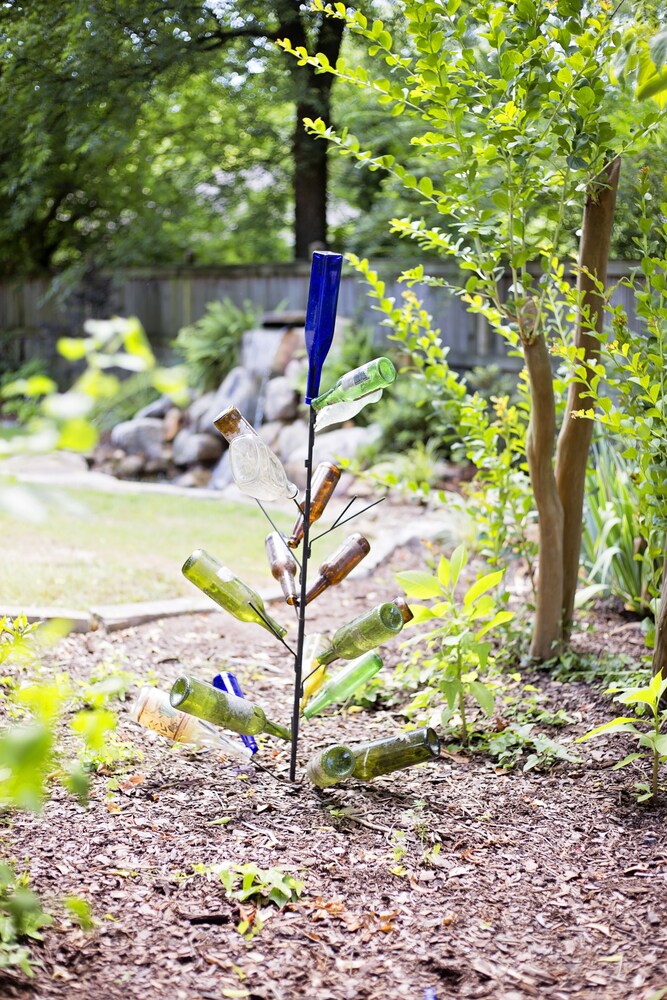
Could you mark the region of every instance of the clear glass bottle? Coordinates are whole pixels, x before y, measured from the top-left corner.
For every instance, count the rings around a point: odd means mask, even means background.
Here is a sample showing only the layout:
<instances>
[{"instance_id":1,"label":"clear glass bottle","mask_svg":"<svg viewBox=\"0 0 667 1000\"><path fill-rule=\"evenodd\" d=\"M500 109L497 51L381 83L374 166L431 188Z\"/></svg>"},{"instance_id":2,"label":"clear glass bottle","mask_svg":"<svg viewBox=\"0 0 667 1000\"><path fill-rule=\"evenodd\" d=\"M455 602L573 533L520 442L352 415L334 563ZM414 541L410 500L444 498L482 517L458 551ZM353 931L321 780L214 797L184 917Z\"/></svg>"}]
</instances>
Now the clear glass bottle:
<instances>
[{"instance_id":1,"label":"clear glass bottle","mask_svg":"<svg viewBox=\"0 0 667 1000\"><path fill-rule=\"evenodd\" d=\"M360 563L370 550L370 543L363 535L356 533L348 537L320 566L317 576L308 589L305 596L305 604L308 604L328 588L339 583Z\"/></svg>"},{"instance_id":2,"label":"clear glass bottle","mask_svg":"<svg viewBox=\"0 0 667 1000\"><path fill-rule=\"evenodd\" d=\"M403 617L404 624L406 624L412 620L413 620L414 616L406 600L403 596L398 596L391 601L399 608Z\"/></svg>"},{"instance_id":3,"label":"clear glass bottle","mask_svg":"<svg viewBox=\"0 0 667 1000\"><path fill-rule=\"evenodd\" d=\"M215 426L229 444L232 475L239 489L257 500L268 502L296 497L299 489L288 480L284 469L278 458L265 443L236 407L230 406L219 414L214 421Z\"/></svg>"},{"instance_id":4,"label":"clear glass bottle","mask_svg":"<svg viewBox=\"0 0 667 1000\"><path fill-rule=\"evenodd\" d=\"M268 720L263 710L255 704L247 700L224 692L207 683L190 676L181 675L175 682L170 693L170 702L173 707L211 723L244 735L255 735L264 732L287 741L291 740L291 733L287 728Z\"/></svg>"},{"instance_id":5,"label":"clear glass bottle","mask_svg":"<svg viewBox=\"0 0 667 1000\"><path fill-rule=\"evenodd\" d=\"M318 431L328 425L350 419L366 405L379 400L385 387L393 383L396 378L396 368L388 357L380 357L340 377L332 388L321 394L313 400L311 405L317 413L315 426Z\"/></svg>"},{"instance_id":6,"label":"clear glass bottle","mask_svg":"<svg viewBox=\"0 0 667 1000\"><path fill-rule=\"evenodd\" d=\"M158 733L175 742L188 743L198 746L209 746L231 757L247 760L252 756L250 750L228 739L207 723L172 707L168 693L152 687L143 687L130 711L130 717L137 723Z\"/></svg>"},{"instance_id":7,"label":"clear glass bottle","mask_svg":"<svg viewBox=\"0 0 667 1000\"><path fill-rule=\"evenodd\" d=\"M336 658L353 659L378 646L400 632L404 625L403 616L395 604L387 602L379 605L357 617L351 622L340 627L334 634L327 649L318 656L319 663L327 664Z\"/></svg>"},{"instance_id":8,"label":"clear glass bottle","mask_svg":"<svg viewBox=\"0 0 667 1000\"><path fill-rule=\"evenodd\" d=\"M265 544L266 553L273 577L279 582L287 603L294 607L298 600L296 581L296 576L298 569L296 562L284 539L276 530L266 535Z\"/></svg>"},{"instance_id":9,"label":"clear glass bottle","mask_svg":"<svg viewBox=\"0 0 667 1000\"><path fill-rule=\"evenodd\" d=\"M307 776L317 787L324 788L343 780L352 774L355 764L355 758L350 748L342 744L335 744L315 753L309 760L306 768Z\"/></svg>"},{"instance_id":10,"label":"clear glass bottle","mask_svg":"<svg viewBox=\"0 0 667 1000\"><path fill-rule=\"evenodd\" d=\"M215 675L213 679L213 686L219 690L243 698L244 696L236 675L230 671L224 671ZM247 747L252 755L256 754L259 750L257 743L252 736L240 734L240 738L245 747Z\"/></svg>"},{"instance_id":11,"label":"clear glass bottle","mask_svg":"<svg viewBox=\"0 0 667 1000\"><path fill-rule=\"evenodd\" d=\"M424 727L396 736L355 744L350 746L355 758L353 777L363 780L368 780L394 771L438 758L440 753L440 741L435 731L429 727Z\"/></svg>"},{"instance_id":12,"label":"clear glass bottle","mask_svg":"<svg viewBox=\"0 0 667 1000\"><path fill-rule=\"evenodd\" d=\"M330 462L321 462L316 468L313 474L311 486L311 500L309 518L310 525L320 518L339 481L342 471L340 467ZM287 542L288 546L293 549L301 543L304 532L304 500L299 503L301 513L297 518L290 537Z\"/></svg>"},{"instance_id":13,"label":"clear glass bottle","mask_svg":"<svg viewBox=\"0 0 667 1000\"><path fill-rule=\"evenodd\" d=\"M280 625L267 613L261 596L254 590L232 574L230 570L203 549L197 549L188 558L181 569L185 577L222 608L241 621L258 624L273 634L284 637L287 630Z\"/></svg>"},{"instance_id":14,"label":"clear glass bottle","mask_svg":"<svg viewBox=\"0 0 667 1000\"><path fill-rule=\"evenodd\" d=\"M353 660L337 673L330 678L327 682L317 693L305 708L303 714L306 718L310 718L318 714L331 704L341 703L345 701L363 684L376 674L383 666L382 660L376 652L368 652L358 658Z\"/></svg>"},{"instance_id":15,"label":"clear glass bottle","mask_svg":"<svg viewBox=\"0 0 667 1000\"><path fill-rule=\"evenodd\" d=\"M319 632L305 637L302 659L302 696L300 705L302 713L306 704L316 693L321 687L325 680L327 672L326 664L317 665L317 657L329 644L327 637Z\"/></svg>"}]
</instances>

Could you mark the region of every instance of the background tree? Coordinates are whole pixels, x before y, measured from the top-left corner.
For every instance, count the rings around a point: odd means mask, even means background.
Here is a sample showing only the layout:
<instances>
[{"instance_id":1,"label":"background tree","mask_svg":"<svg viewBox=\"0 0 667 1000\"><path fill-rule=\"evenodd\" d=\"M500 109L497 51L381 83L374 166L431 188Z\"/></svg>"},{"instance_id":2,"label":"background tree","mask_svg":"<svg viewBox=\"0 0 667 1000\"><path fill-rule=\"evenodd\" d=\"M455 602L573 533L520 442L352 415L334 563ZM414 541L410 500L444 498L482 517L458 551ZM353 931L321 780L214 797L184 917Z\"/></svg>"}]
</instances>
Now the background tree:
<instances>
[{"instance_id":1,"label":"background tree","mask_svg":"<svg viewBox=\"0 0 667 1000\"><path fill-rule=\"evenodd\" d=\"M312 9L346 21L353 34L366 40L370 56L383 63L384 77L340 62L335 68L299 47L284 45L303 64L331 73L373 94L394 115L408 114L413 129L411 144L422 152L422 171L411 172L393 155L377 155L345 130L338 134L321 120L308 124L314 134L337 144L342 153L375 170L389 171L442 219L437 227L412 217L391 220L392 230L426 249L456 259L469 278L454 289L524 356L530 388L531 406L526 449L540 532L540 568L531 655L544 660L557 653L571 623L578 570L584 482L590 439L590 423L569 418L580 407L584 381L573 378L556 450L558 423L550 344L561 339L570 325L566 314L573 312L577 358L586 365L596 363L604 312L604 289L621 155L660 125L661 114L644 106L632 117L632 136L615 112L615 97L608 73L622 42L624 25L609 7L591 10L571 0L539 5L530 0L507 3L450 1L403 4L415 58L396 44L381 21L369 23L362 13L349 13L343 3L327 4L314 0ZM567 209L585 202L575 292L569 288L559 256L566 242ZM403 274L406 281L438 283L419 266ZM380 306L391 318L395 303L381 299ZM510 276L509 289L503 288L506 271Z\"/></svg>"}]
</instances>

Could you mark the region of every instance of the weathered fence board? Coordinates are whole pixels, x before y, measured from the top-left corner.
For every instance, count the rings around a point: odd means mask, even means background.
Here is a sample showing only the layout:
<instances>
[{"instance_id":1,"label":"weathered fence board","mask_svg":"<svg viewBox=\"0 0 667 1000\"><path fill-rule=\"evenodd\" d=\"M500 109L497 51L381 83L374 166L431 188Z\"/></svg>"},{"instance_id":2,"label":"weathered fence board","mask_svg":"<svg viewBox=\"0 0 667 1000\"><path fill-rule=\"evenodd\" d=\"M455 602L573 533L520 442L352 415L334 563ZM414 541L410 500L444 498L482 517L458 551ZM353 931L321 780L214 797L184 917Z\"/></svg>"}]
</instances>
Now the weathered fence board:
<instances>
[{"instance_id":1,"label":"weathered fence board","mask_svg":"<svg viewBox=\"0 0 667 1000\"><path fill-rule=\"evenodd\" d=\"M201 318L208 302L227 297L239 305L248 300L267 312L280 307L292 310L305 310L310 270L307 264L220 267L216 269L195 269L130 270L95 274L82 282L64 301L49 295L50 279L46 276L0 281L0 332L5 364L14 364L36 355L56 364L55 344L59 336L80 334L85 319L136 315L141 320L158 354L167 356L172 342L181 327ZM479 364L499 363L513 368L518 362L507 358L504 343L489 330L483 319L469 314L460 300L439 286L414 289L439 328L453 367L464 369ZM354 272L347 272L341 282L338 315L377 328L381 338L380 314L374 311L363 284ZM399 300L406 287L395 282L401 266L388 260L374 265L386 281L386 294ZM631 289L621 286L613 292L612 301L625 305L632 323L635 319L635 302ZM629 262L612 262L608 279L614 284L631 270ZM429 267L429 272L451 279L457 274L451 266L437 264Z\"/></svg>"}]
</instances>

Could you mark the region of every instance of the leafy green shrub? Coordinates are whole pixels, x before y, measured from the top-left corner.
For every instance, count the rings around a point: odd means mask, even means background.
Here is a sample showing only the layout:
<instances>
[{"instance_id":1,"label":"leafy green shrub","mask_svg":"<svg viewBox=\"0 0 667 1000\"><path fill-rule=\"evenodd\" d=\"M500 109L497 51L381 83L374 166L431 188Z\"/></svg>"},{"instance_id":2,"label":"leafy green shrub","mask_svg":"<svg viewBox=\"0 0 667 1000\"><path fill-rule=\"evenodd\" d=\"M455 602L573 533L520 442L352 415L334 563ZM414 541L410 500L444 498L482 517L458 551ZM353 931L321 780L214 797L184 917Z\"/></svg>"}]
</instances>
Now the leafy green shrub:
<instances>
[{"instance_id":1,"label":"leafy green shrub","mask_svg":"<svg viewBox=\"0 0 667 1000\"><path fill-rule=\"evenodd\" d=\"M153 384L151 374L147 372L137 372L130 375L119 383L116 393L110 399L103 401L98 401L93 407L90 414L91 423L102 433L109 431L118 424L134 417L137 412L145 406L159 398L160 394Z\"/></svg>"},{"instance_id":2,"label":"leafy green shrub","mask_svg":"<svg viewBox=\"0 0 667 1000\"><path fill-rule=\"evenodd\" d=\"M660 552L659 539L647 538L635 476L636 465L624 457L607 438L602 438L593 445L594 467L588 469L585 512L582 540L582 567L589 585L598 592L608 593L622 600L627 609L641 614L652 613L652 598L659 590L660 565L658 559Z\"/></svg>"},{"instance_id":3,"label":"leafy green shrub","mask_svg":"<svg viewBox=\"0 0 667 1000\"><path fill-rule=\"evenodd\" d=\"M228 297L220 301L214 301L207 304L205 314L197 322L181 329L173 343L185 361L191 386L204 392L215 390L233 367L237 366L243 334L257 325L261 311L250 302L245 302L242 308L237 307Z\"/></svg>"},{"instance_id":4,"label":"leafy green shrub","mask_svg":"<svg viewBox=\"0 0 667 1000\"><path fill-rule=\"evenodd\" d=\"M447 699L441 719L443 727L458 725L463 744L468 745L470 732L466 711L466 698L472 698L487 716L492 714L494 706L494 690L486 681L491 659L491 644L487 633L503 626L513 618L513 613L499 608L501 603L489 593L498 587L504 574L503 570L485 574L468 588L460 600L456 592L458 581L467 564L466 549L461 545L452 553L451 560L441 555L436 574L419 571L405 571L394 576L409 598L432 600L431 606L410 604L415 624L427 622L430 629L417 635L406 644L423 644L425 651L419 650L415 658L420 670L420 679L426 686L413 700L410 709L427 708L437 691Z\"/></svg>"},{"instance_id":5,"label":"leafy green shrub","mask_svg":"<svg viewBox=\"0 0 667 1000\"><path fill-rule=\"evenodd\" d=\"M43 939L41 929L53 922L51 915L45 912L37 895L28 888L28 874L17 875L11 865L2 862L0 866L0 969L18 966L26 975L32 975L29 949L22 943L26 938L39 941Z\"/></svg>"},{"instance_id":6,"label":"leafy green shrub","mask_svg":"<svg viewBox=\"0 0 667 1000\"><path fill-rule=\"evenodd\" d=\"M31 378L43 378L47 386L45 365L40 359L34 358L12 370L7 370L0 375L0 415L4 418L14 418L18 424L24 424L39 413L39 401L27 391ZM3 398L3 389L11 385L19 387L23 385L26 391L19 391Z\"/></svg>"}]
</instances>

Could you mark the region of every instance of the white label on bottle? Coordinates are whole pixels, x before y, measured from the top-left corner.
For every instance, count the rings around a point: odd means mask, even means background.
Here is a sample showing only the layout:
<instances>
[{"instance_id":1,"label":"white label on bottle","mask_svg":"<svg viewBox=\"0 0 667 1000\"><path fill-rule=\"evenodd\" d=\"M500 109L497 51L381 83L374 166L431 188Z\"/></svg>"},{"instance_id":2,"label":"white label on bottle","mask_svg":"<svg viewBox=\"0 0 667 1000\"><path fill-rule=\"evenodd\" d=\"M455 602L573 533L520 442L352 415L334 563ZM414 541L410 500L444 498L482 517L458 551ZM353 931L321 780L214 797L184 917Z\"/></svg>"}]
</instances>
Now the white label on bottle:
<instances>
[{"instance_id":1,"label":"white label on bottle","mask_svg":"<svg viewBox=\"0 0 667 1000\"><path fill-rule=\"evenodd\" d=\"M341 389L345 390L361 384L364 382L369 380L369 376L363 367L354 370L341 377L340 382Z\"/></svg>"}]
</instances>

